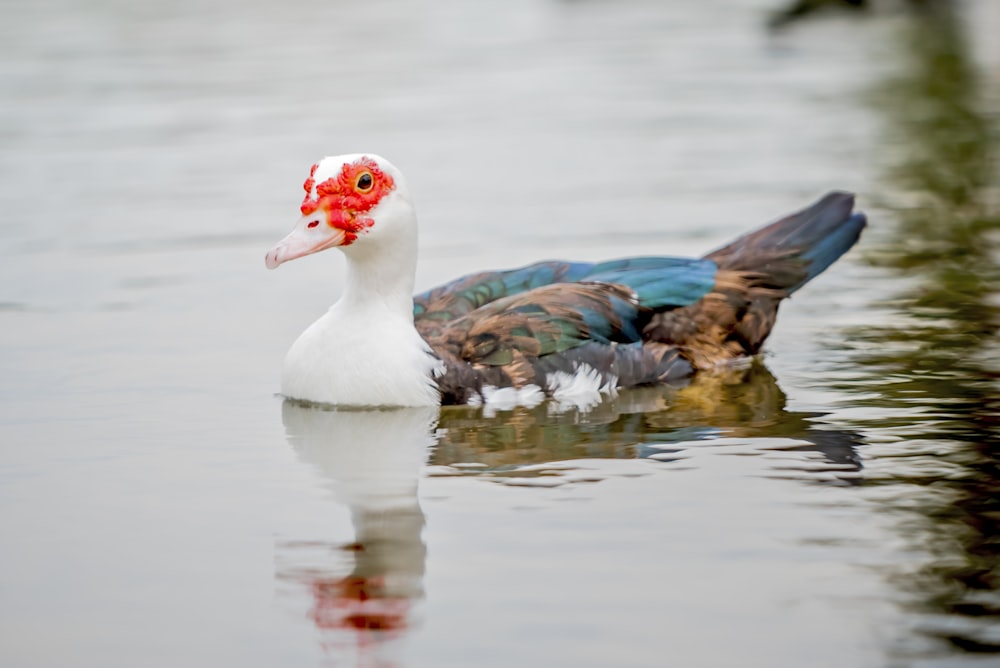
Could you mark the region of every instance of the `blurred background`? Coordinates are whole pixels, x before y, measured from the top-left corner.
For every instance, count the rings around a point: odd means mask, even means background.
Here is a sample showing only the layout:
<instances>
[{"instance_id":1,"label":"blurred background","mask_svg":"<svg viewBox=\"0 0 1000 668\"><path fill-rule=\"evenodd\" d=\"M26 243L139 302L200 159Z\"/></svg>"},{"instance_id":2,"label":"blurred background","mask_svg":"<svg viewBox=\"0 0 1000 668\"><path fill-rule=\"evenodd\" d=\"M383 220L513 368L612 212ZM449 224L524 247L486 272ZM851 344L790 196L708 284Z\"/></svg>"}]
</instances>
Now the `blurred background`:
<instances>
[{"instance_id":1,"label":"blurred background","mask_svg":"<svg viewBox=\"0 0 1000 668\"><path fill-rule=\"evenodd\" d=\"M13 666L611 666L987 666L1000 662L1000 197L997 150L1000 83L1000 6L989 0L546 0L194 1L1 0L0 39L0 663ZM871 223L859 246L783 307L763 360L748 370L665 390L631 393L588 411L567 407L360 417L281 405L278 370L287 347L340 294L343 258L327 253L267 273L263 254L293 226L309 166L323 155L379 152L405 171L417 201L421 232L418 291L478 269L510 267L545 258L592 260L639 254L699 255L832 189L854 190Z\"/></svg>"}]
</instances>

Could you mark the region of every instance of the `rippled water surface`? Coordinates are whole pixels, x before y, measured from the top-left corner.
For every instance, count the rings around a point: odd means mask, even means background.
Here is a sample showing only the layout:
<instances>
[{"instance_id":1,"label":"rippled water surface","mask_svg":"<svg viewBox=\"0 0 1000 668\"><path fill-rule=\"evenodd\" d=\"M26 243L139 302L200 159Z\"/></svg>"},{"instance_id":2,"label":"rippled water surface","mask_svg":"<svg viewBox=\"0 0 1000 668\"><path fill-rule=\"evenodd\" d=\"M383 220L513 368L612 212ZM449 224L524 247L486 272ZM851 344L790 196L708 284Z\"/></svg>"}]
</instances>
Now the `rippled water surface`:
<instances>
[{"instance_id":1,"label":"rippled water surface","mask_svg":"<svg viewBox=\"0 0 1000 668\"><path fill-rule=\"evenodd\" d=\"M5 3L0 40L0 662L7 666L928 666L995 665L1000 659L1000 373L996 113L1000 106L1000 15L990 2L885 3L863 13L832 7L768 31L772 0L686 2L258 2L88 3L44 0ZM323 411L277 397L279 364L289 344L340 293L343 260L327 253L267 273L262 255L295 221L304 170L323 154L381 152L407 172L421 214L420 290L478 268L514 266L545 257L587 260L648 253L699 254L836 188L856 191L872 222L860 246L785 305L761 361L679 387L629 392L591 410L556 405L510 410Z\"/></svg>"}]
</instances>

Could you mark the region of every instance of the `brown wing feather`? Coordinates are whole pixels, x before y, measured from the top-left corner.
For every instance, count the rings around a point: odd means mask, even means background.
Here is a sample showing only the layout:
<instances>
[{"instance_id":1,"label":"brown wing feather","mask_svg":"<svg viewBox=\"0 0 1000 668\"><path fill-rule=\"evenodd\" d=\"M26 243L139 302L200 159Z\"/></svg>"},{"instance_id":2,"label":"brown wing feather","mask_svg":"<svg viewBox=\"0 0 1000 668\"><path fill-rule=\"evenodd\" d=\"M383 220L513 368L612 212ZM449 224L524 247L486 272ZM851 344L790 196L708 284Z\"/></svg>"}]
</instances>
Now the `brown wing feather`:
<instances>
[{"instance_id":1,"label":"brown wing feather","mask_svg":"<svg viewBox=\"0 0 1000 668\"><path fill-rule=\"evenodd\" d=\"M856 242L866 222L863 215L852 215L854 200L851 194L834 192L825 196L811 206L753 232L744 235L704 257L718 264L715 287L695 304L654 315L644 332L644 338L678 345L683 353L697 368L712 368L734 358L757 354L774 325L780 301L827 267Z\"/></svg>"},{"instance_id":2,"label":"brown wing feather","mask_svg":"<svg viewBox=\"0 0 1000 668\"><path fill-rule=\"evenodd\" d=\"M463 403L485 385L522 387L529 384L544 386L546 368L538 362L555 353L565 353L590 341L592 333L584 319L583 312L597 313L610 326L610 340L622 337L623 324L612 303L614 299L634 303L634 294L625 286L597 283L565 283L540 287L533 290L494 301L448 323L417 323L418 329L445 365L445 373L437 379L446 403ZM648 319L649 312L635 307L636 312Z\"/></svg>"},{"instance_id":3,"label":"brown wing feather","mask_svg":"<svg viewBox=\"0 0 1000 668\"><path fill-rule=\"evenodd\" d=\"M710 369L735 358L757 354L774 325L780 300L787 296L785 291L774 288L769 276L758 272L720 270L716 277L716 284L710 293L692 305L654 314L643 332L644 339L675 345L694 366L701 369Z\"/></svg>"}]
</instances>

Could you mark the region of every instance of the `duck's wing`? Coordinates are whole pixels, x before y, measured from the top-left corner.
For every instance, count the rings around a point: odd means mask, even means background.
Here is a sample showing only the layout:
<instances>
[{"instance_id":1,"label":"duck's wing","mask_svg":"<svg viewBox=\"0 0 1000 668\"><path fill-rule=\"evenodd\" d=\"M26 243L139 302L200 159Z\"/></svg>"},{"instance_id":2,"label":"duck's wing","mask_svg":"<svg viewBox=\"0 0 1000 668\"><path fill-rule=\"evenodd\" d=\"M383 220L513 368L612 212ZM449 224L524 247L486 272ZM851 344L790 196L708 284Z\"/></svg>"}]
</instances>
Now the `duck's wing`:
<instances>
[{"instance_id":1,"label":"duck's wing","mask_svg":"<svg viewBox=\"0 0 1000 668\"><path fill-rule=\"evenodd\" d=\"M557 261L546 261L510 270L476 272L414 296L414 318L419 330L436 330L441 325L457 319L485 305L500 299L550 284L579 281L590 269L592 264Z\"/></svg>"},{"instance_id":2,"label":"duck's wing","mask_svg":"<svg viewBox=\"0 0 1000 668\"><path fill-rule=\"evenodd\" d=\"M643 258L607 263L587 281L546 285L493 300L453 320L418 319L417 326L437 355L443 360L445 371L437 380L445 403L465 403L472 397L484 395L488 388L535 387L546 394L588 389L593 392L627 386L661 382L690 374L691 368L673 345L643 341L643 330L657 310L694 303L712 287L715 265L710 261L676 260L668 258Z\"/></svg>"},{"instance_id":3,"label":"duck's wing","mask_svg":"<svg viewBox=\"0 0 1000 668\"><path fill-rule=\"evenodd\" d=\"M477 272L414 296L414 318L417 328L425 337L433 335L449 323L495 301L525 293L546 286L584 281L621 284L633 288L640 303L651 308L687 305L704 296L713 285L713 276L718 266L711 260L668 257L635 257L597 263L546 261L511 270Z\"/></svg>"}]
</instances>

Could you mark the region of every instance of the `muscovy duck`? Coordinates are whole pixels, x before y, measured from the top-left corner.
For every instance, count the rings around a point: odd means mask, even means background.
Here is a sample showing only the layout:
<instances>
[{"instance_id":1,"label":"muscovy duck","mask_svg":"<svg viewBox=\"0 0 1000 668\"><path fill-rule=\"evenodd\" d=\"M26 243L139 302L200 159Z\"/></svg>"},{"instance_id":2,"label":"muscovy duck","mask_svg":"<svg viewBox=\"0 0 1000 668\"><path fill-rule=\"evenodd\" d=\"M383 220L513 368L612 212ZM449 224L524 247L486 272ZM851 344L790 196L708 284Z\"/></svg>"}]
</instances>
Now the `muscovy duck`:
<instances>
[{"instance_id":1,"label":"muscovy duck","mask_svg":"<svg viewBox=\"0 0 1000 668\"><path fill-rule=\"evenodd\" d=\"M831 192L806 209L743 236L701 258L635 257L596 263L546 261L516 269L471 274L413 297L417 251L417 218L402 173L388 161L376 155L353 154L325 158L311 167L297 225L266 255L267 268L329 248L339 247L347 257L348 273L343 296L293 343L282 368L282 393L291 399L332 405L379 407L493 403L535 405L548 396L563 400L614 394L620 388L669 382L757 354L774 325L779 303L829 266L855 243L866 223L863 213L852 213L855 199L849 193Z\"/></svg>"}]
</instances>

